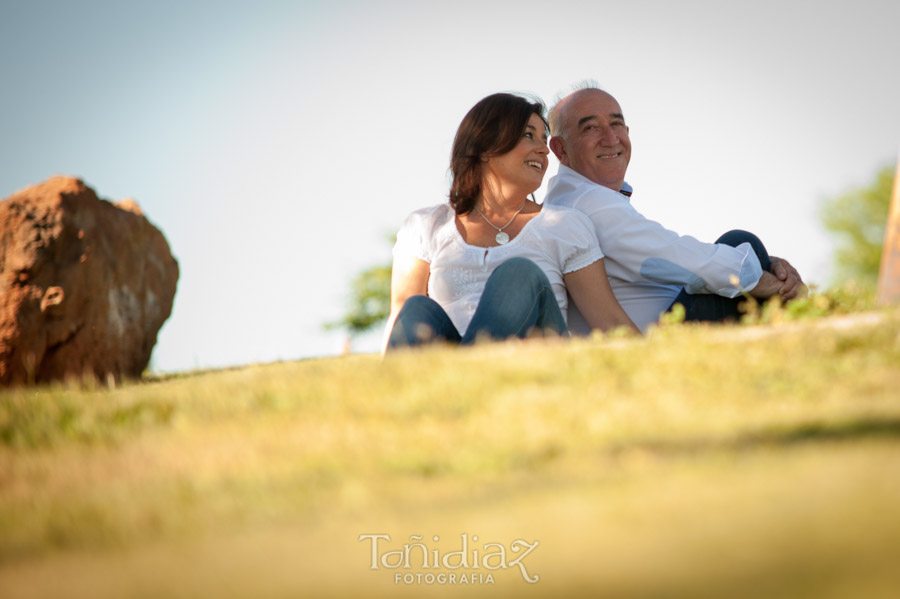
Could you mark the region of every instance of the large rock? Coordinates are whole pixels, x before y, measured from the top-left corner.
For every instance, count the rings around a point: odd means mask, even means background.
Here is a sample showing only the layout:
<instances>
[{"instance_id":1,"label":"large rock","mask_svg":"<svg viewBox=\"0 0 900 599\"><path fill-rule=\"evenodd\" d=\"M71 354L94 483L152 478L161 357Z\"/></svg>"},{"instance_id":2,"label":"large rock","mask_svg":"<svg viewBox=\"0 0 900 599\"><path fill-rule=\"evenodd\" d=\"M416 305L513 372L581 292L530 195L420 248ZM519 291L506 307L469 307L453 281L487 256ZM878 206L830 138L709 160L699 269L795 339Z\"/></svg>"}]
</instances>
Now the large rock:
<instances>
[{"instance_id":1,"label":"large rock","mask_svg":"<svg viewBox=\"0 0 900 599\"><path fill-rule=\"evenodd\" d=\"M115 204L99 199L94 191L75 178L55 177L18 192L0 202L0 385L45 381L90 375L106 380L140 376L147 365L160 328L171 312L179 270L162 233L148 222L131 199Z\"/></svg>"}]
</instances>

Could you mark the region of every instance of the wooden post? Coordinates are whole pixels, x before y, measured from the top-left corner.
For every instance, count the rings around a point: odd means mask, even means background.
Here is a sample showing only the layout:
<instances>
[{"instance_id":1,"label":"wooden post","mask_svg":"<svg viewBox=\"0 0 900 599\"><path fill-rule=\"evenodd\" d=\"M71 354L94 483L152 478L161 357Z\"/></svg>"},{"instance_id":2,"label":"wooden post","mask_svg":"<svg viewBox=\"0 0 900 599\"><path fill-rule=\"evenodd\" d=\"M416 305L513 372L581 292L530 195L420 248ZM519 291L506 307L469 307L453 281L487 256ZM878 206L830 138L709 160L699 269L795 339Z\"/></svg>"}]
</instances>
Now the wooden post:
<instances>
[{"instance_id":1,"label":"wooden post","mask_svg":"<svg viewBox=\"0 0 900 599\"><path fill-rule=\"evenodd\" d=\"M892 196L889 209L879 274L877 297L879 303L884 305L895 304L900 304L900 157L898 162L894 180Z\"/></svg>"}]
</instances>

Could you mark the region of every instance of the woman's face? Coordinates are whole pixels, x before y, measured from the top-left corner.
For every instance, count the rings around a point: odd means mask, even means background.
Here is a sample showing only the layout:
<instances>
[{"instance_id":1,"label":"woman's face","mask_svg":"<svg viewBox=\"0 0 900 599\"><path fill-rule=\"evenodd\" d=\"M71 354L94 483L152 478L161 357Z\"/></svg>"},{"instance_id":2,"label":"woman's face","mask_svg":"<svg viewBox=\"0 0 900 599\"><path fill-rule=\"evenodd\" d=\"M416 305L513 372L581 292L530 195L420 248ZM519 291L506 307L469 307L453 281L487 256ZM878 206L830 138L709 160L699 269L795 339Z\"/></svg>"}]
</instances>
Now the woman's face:
<instances>
[{"instance_id":1,"label":"woman's face","mask_svg":"<svg viewBox=\"0 0 900 599\"><path fill-rule=\"evenodd\" d=\"M504 154L488 158L485 165L485 178L493 179L505 189L512 187L518 192L520 187L526 196L539 188L548 165L548 155L547 134L543 120L536 114L532 114L518 143L513 149Z\"/></svg>"}]
</instances>

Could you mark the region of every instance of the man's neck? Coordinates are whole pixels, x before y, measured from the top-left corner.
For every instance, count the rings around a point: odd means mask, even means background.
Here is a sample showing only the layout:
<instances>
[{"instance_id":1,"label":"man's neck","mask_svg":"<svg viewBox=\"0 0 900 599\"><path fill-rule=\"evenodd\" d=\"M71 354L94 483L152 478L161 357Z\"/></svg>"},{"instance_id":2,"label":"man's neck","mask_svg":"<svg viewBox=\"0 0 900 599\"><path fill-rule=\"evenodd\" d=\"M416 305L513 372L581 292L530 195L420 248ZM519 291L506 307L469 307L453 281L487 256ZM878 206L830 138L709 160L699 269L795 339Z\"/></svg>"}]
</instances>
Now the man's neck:
<instances>
[{"instance_id":1,"label":"man's neck","mask_svg":"<svg viewBox=\"0 0 900 599\"><path fill-rule=\"evenodd\" d=\"M569 166L560 164L560 167L564 166L574 172L596 184L607 188L622 194L628 197L631 197L633 190L632 186L623 180L619 182L611 184L600 183L588 177Z\"/></svg>"}]
</instances>

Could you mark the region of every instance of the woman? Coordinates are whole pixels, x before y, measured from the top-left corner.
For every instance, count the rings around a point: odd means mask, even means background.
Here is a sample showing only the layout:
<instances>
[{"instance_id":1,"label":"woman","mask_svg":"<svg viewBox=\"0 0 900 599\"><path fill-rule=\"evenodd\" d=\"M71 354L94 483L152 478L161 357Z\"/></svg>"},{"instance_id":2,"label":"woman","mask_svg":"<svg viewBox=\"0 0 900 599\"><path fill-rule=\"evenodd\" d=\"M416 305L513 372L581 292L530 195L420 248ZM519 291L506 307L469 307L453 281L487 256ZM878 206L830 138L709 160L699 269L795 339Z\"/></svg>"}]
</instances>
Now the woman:
<instances>
[{"instance_id":1,"label":"woman","mask_svg":"<svg viewBox=\"0 0 900 599\"><path fill-rule=\"evenodd\" d=\"M547 130L543 105L515 95L502 93L485 97L470 110L458 128L451 155L452 182L448 203L419 210L409 216L398 233L394 253L391 292L391 311L386 330L385 349L440 341L469 344L481 337L500 339L545 333L566 334L567 290L592 329L607 330L623 326L640 333L616 301L607 279L601 252L588 217L572 209L539 205L528 198L541 184L548 162Z\"/></svg>"}]
</instances>

